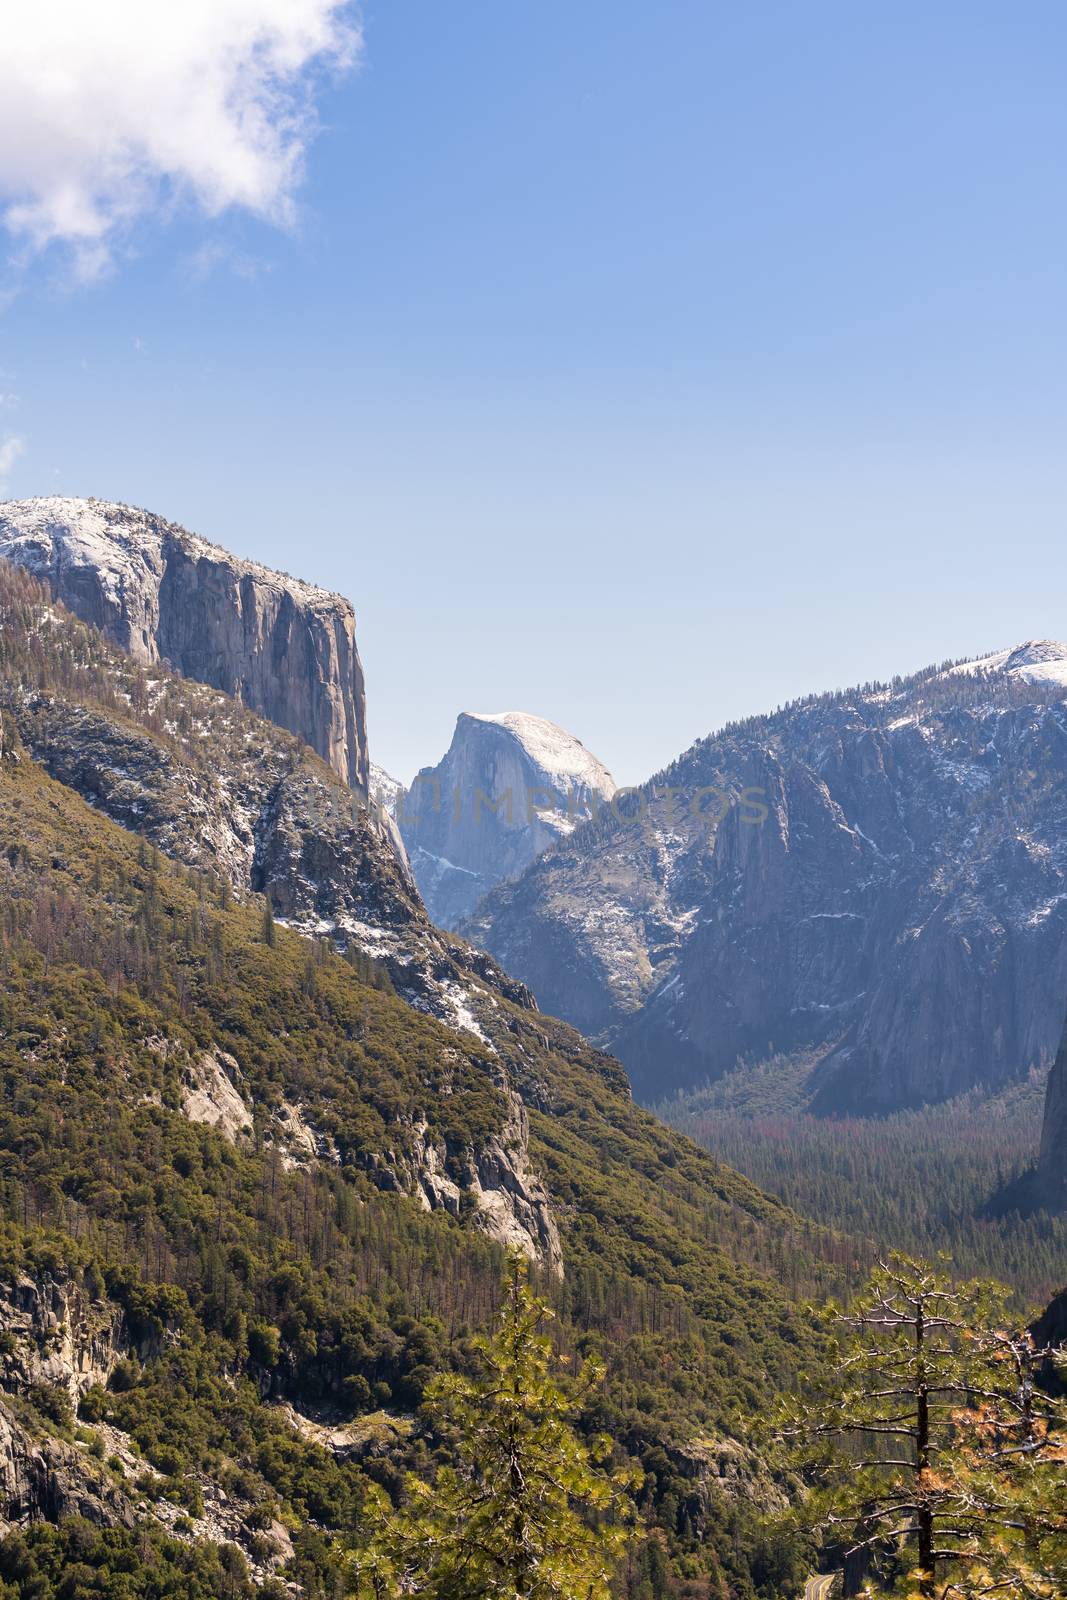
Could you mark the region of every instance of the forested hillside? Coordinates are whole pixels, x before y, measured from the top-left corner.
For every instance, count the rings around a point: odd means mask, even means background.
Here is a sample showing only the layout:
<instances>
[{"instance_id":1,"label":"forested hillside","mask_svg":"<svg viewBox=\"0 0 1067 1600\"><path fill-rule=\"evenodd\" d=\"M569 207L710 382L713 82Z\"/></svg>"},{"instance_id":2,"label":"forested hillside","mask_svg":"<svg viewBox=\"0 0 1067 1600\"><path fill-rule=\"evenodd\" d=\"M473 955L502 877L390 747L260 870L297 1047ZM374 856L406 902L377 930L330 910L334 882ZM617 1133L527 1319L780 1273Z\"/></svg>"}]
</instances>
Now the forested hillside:
<instances>
[{"instance_id":1,"label":"forested hillside","mask_svg":"<svg viewBox=\"0 0 1067 1600\"><path fill-rule=\"evenodd\" d=\"M770 1390L791 1382L808 1339L789 1297L853 1277L863 1265L845 1242L811 1227L633 1106L617 1067L567 1028L497 994L500 1047L441 1023L394 995L387 971L353 946L348 957L277 925L261 896L238 900L223 873L178 865L44 773L5 713L0 766L0 1082L0 1162L9 1357L4 1386L13 1426L49 1443L40 1506L70 1500L112 1534L64 1532L89 1568L123 1545L127 1523L153 1522L144 1550L160 1552L163 1535L239 1545L221 1578L206 1555L203 1593L239 1593L244 1561L261 1582L284 1571L310 1595L333 1593L329 1532L357 1520L367 1474L387 1483L430 1448L417 1412L429 1375L465 1362L468 1335L487 1321L496 1298L501 1244L518 1223L557 1311L560 1352L568 1359L598 1347L609 1363L608 1385L588 1419L646 1470L641 1507L672 1553L652 1593L672 1594L686 1571L694 1594L772 1595L780 1545L759 1529L781 1494L744 1441ZM117 1318L110 1356L67 1369L58 1399L27 1352L15 1308L35 1295L67 1309L51 1315L69 1345L96 1319ZM45 1569L56 1535L30 1534ZM32 1559L18 1538L1 1563ZM42 689L8 681L15 698ZM562 1277L547 1241L560 1239Z\"/></svg>"}]
</instances>

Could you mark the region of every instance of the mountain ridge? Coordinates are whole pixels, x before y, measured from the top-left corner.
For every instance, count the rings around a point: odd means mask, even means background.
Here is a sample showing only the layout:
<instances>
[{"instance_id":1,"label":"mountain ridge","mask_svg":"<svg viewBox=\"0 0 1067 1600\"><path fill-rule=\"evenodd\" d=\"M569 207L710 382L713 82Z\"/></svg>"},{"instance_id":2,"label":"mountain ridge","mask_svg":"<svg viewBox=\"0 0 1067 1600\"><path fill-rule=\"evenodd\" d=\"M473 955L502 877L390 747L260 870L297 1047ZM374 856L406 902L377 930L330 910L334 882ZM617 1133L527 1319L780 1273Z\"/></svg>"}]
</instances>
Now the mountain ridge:
<instances>
[{"instance_id":1,"label":"mountain ridge","mask_svg":"<svg viewBox=\"0 0 1067 1600\"><path fill-rule=\"evenodd\" d=\"M945 1098L975 1085L995 1087L1052 1061L1059 1038L1067 979L1067 646L1039 640L996 657L940 664L892 681L805 697L766 715L749 717L699 741L638 790L634 820L604 814L546 852L517 882L495 888L461 929L529 983L540 1002L622 1055L641 1096L653 1098L779 1051L822 1048L822 1109L873 1110ZM759 826L740 801L758 790L766 812ZM694 816L692 799L709 791L722 799ZM953 1038L934 1020L952 1017Z\"/></svg>"}]
</instances>

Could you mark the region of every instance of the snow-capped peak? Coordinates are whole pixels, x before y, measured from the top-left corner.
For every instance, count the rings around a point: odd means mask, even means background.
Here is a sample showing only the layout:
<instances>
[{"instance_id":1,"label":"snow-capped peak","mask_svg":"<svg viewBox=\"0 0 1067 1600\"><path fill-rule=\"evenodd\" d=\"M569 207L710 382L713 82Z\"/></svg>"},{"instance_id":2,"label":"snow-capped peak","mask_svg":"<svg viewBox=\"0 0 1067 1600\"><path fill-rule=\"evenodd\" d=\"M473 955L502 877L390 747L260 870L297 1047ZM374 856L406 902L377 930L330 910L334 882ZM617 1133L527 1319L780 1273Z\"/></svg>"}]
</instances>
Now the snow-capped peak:
<instances>
[{"instance_id":1,"label":"snow-capped peak","mask_svg":"<svg viewBox=\"0 0 1067 1600\"><path fill-rule=\"evenodd\" d=\"M556 788L563 790L570 788L586 789L606 800L615 793L617 786L610 772L576 737L548 719L525 712L507 711L498 713L462 713L472 721L491 724L504 728L522 747L527 756Z\"/></svg>"},{"instance_id":2,"label":"snow-capped peak","mask_svg":"<svg viewBox=\"0 0 1067 1600\"><path fill-rule=\"evenodd\" d=\"M1029 640L1009 650L1004 650L949 668L948 676L974 676L979 674L1001 673L1028 684L1061 686L1067 692L1067 643L1051 640Z\"/></svg>"}]
</instances>

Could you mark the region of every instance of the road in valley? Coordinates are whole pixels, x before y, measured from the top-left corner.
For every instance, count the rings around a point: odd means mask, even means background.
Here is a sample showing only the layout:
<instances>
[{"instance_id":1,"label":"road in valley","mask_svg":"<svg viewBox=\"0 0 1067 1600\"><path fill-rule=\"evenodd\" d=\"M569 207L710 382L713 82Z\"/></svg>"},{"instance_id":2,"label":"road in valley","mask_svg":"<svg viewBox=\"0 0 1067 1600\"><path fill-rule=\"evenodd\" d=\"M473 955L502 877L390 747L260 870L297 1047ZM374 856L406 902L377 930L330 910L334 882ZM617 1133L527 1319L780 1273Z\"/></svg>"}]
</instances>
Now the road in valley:
<instances>
[{"instance_id":1,"label":"road in valley","mask_svg":"<svg viewBox=\"0 0 1067 1600\"><path fill-rule=\"evenodd\" d=\"M807 1581L805 1591L805 1600L829 1600L836 1580L837 1574L810 1577Z\"/></svg>"}]
</instances>

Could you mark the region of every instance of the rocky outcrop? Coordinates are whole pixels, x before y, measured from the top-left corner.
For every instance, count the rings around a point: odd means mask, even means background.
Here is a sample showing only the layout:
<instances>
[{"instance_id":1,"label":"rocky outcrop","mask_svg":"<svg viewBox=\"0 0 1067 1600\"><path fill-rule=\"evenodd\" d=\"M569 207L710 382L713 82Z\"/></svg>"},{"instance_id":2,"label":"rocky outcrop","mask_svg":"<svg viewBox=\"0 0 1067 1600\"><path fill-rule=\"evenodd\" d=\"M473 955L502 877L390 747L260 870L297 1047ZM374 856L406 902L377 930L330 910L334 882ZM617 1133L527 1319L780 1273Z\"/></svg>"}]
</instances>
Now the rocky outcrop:
<instances>
[{"instance_id":1,"label":"rocky outcrop","mask_svg":"<svg viewBox=\"0 0 1067 1600\"><path fill-rule=\"evenodd\" d=\"M666 1453L672 1464L700 1493L706 1504L714 1510L722 1497L743 1501L768 1516L781 1515L788 1509L789 1501L782 1484L769 1474L766 1461L750 1446L728 1437L696 1439L684 1444L673 1443L666 1446Z\"/></svg>"},{"instance_id":2,"label":"rocky outcrop","mask_svg":"<svg viewBox=\"0 0 1067 1600\"><path fill-rule=\"evenodd\" d=\"M79 617L99 628L142 664L169 662L185 676L220 689L306 741L346 781L365 792L368 778L365 695L351 603L338 595L242 559L151 513L106 501L50 498L0 503L0 554L46 580L55 596Z\"/></svg>"},{"instance_id":3,"label":"rocky outcrop","mask_svg":"<svg viewBox=\"0 0 1067 1600\"><path fill-rule=\"evenodd\" d=\"M270 896L276 915L321 933L330 926L394 928L424 918L410 875L377 822L376 813L319 764L301 758L270 726L250 717L246 726L232 724L233 704L196 686L178 683L171 708L190 720L190 735L176 741L99 705L85 705L47 693L19 692L6 698L13 724L23 733L29 753L55 778L123 826L143 834L167 854L226 877L238 898L253 892Z\"/></svg>"},{"instance_id":4,"label":"rocky outcrop","mask_svg":"<svg viewBox=\"0 0 1067 1600\"><path fill-rule=\"evenodd\" d=\"M411 1194L427 1211L444 1210L456 1218L462 1217L506 1248L517 1249L558 1277L564 1275L562 1246L548 1191L529 1161L529 1119L521 1099L499 1074L508 1109L500 1128L479 1145L450 1143L435 1136L425 1119L413 1127L400 1149L371 1154L368 1163L380 1186ZM233 1056L215 1048L194 1058L182 1069L180 1107L188 1120L209 1126L235 1145L253 1133L253 1114L242 1091L240 1066ZM264 1132L265 1143L277 1146L284 1169L340 1164L337 1142L310 1123L303 1108L284 1101L274 1108ZM110 1366L92 1363L72 1345L60 1352L57 1372L84 1371L91 1373L85 1384L105 1382ZM57 1375L42 1368L39 1381L59 1382Z\"/></svg>"},{"instance_id":5,"label":"rocky outcrop","mask_svg":"<svg viewBox=\"0 0 1067 1600\"><path fill-rule=\"evenodd\" d=\"M217 1050L206 1051L187 1067L183 1075L181 1107L183 1113L189 1120L214 1128L231 1143L236 1143L240 1137L252 1133L253 1118L237 1085L241 1074L238 1064L232 1055Z\"/></svg>"},{"instance_id":6,"label":"rocky outcrop","mask_svg":"<svg viewBox=\"0 0 1067 1600\"><path fill-rule=\"evenodd\" d=\"M400 828L422 896L435 922L454 929L494 884L519 876L541 852L611 800L616 787L610 773L576 738L547 720L523 712L460 714L449 750L436 767L422 768L408 793L392 796Z\"/></svg>"},{"instance_id":7,"label":"rocky outcrop","mask_svg":"<svg viewBox=\"0 0 1067 1600\"><path fill-rule=\"evenodd\" d=\"M68 1443L52 1435L31 1433L0 1401L0 1538L35 1521L61 1522L74 1516L99 1527L135 1527L140 1519L155 1522L176 1539L191 1545L205 1541L242 1547L258 1586L291 1562L295 1550L287 1527L275 1518L263 1528L252 1504L198 1471L188 1475L199 1492L204 1509L191 1518L186 1506L157 1493L146 1499L140 1481L145 1477L145 1460L131 1448L129 1436L106 1424L97 1424L92 1433L106 1451L110 1468L104 1469L83 1446ZM122 1471L122 1480L117 1480L115 1465Z\"/></svg>"},{"instance_id":8,"label":"rocky outcrop","mask_svg":"<svg viewBox=\"0 0 1067 1600\"><path fill-rule=\"evenodd\" d=\"M439 1140L424 1121L413 1127L401 1147L372 1155L369 1163L377 1185L411 1195L426 1211L443 1210L457 1219L461 1217L506 1248L516 1249L558 1277L563 1277L563 1249L548 1190L531 1166L529 1154L529 1125L526 1109L518 1094L504 1086L508 1114L498 1132L492 1134L478 1147Z\"/></svg>"},{"instance_id":9,"label":"rocky outcrop","mask_svg":"<svg viewBox=\"0 0 1067 1600\"><path fill-rule=\"evenodd\" d=\"M384 1457L399 1450L415 1431L414 1419L408 1416L391 1414L383 1411L357 1417L348 1421L322 1421L306 1415L289 1404L283 1403L282 1408L293 1430L304 1438L326 1450L337 1459L344 1461Z\"/></svg>"},{"instance_id":10,"label":"rocky outcrop","mask_svg":"<svg viewBox=\"0 0 1067 1600\"><path fill-rule=\"evenodd\" d=\"M0 1388L6 1393L24 1393L38 1386L66 1389L73 1406L93 1384L105 1385L119 1360L129 1349L118 1307L106 1299L94 1301L82 1287L69 1279L46 1276L37 1279L21 1274L0 1285L0 1331L5 1337L0 1359Z\"/></svg>"},{"instance_id":11,"label":"rocky outcrop","mask_svg":"<svg viewBox=\"0 0 1067 1600\"><path fill-rule=\"evenodd\" d=\"M23 1406L24 1420L0 1399L0 1538L29 1523L79 1517L99 1527L134 1527L139 1519L150 1519L184 1542L234 1542L246 1550L256 1581L263 1581L293 1558L293 1545L287 1529L277 1520L262 1528L251 1503L198 1470L189 1474L200 1493L203 1508L191 1518L187 1507L165 1497L163 1477L156 1477L156 1492L144 1494L147 1462L126 1433L100 1420L89 1430L82 1429L73 1443L48 1429L30 1427L31 1410ZM95 1299L72 1279L22 1275L0 1285L0 1395L30 1396L60 1389L69 1397L73 1415L81 1398L94 1386L105 1388L119 1361L132 1353L149 1362L160 1354L161 1342L149 1337L135 1346L128 1338L121 1309L106 1297Z\"/></svg>"},{"instance_id":12,"label":"rocky outcrop","mask_svg":"<svg viewBox=\"0 0 1067 1600\"><path fill-rule=\"evenodd\" d=\"M53 1390L64 1391L73 1411L90 1386L104 1385L129 1346L120 1309L107 1299L94 1300L86 1290L69 1278L20 1274L0 1285L0 1393L25 1396ZM100 1525L133 1524L135 1512L127 1495L86 1459L85 1452L46 1432L35 1434L4 1405L0 1403L0 1536L25 1523L77 1515Z\"/></svg>"},{"instance_id":13,"label":"rocky outcrop","mask_svg":"<svg viewBox=\"0 0 1067 1600\"><path fill-rule=\"evenodd\" d=\"M287 1170L310 1167L319 1163L335 1166L340 1165L340 1154L335 1140L310 1121L302 1106L283 1101L275 1110L269 1127L265 1132L265 1141L280 1148L282 1166Z\"/></svg>"},{"instance_id":14,"label":"rocky outcrop","mask_svg":"<svg viewBox=\"0 0 1067 1600\"><path fill-rule=\"evenodd\" d=\"M455 1162L455 1153L446 1152L444 1162L428 1161L419 1173L419 1191L428 1207L441 1203L449 1210L462 1205L464 1194L473 1202L473 1224L506 1248L517 1249L558 1276L563 1276L563 1257L559 1234L546 1187L530 1166L528 1115L517 1094L508 1093L509 1112L503 1127L477 1150L467 1146ZM458 1168L460 1182L449 1189L440 1167L447 1168L451 1160Z\"/></svg>"},{"instance_id":15,"label":"rocky outcrop","mask_svg":"<svg viewBox=\"0 0 1067 1600\"><path fill-rule=\"evenodd\" d=\"M718 1075L738 1062L803 1051L821 1059L811 1083L812 1104L824 1111L880 1111L945 1099L974 1087L999 1088L1051 1063L1062 1030L1067 960L1067 647L1041 641L976 663L805 701L702 740L630 801L631 819L606 814L545 853L517 882L496 887L465 930L532 987L542 1006L579 1026L624 1059L638 1095L649 1100Z\"/></svg>"},{"instance_id":16,"label":"rocky outcrop","mask_svg":"<svg viewBox=\"0 0 1067 1600\"><path fill-rule=\"evenodd\" d=\"M507 1248L515 1248L559 1277L563 1276L563 1252L548 1189L532 1168L529 1151L529 1121L525 1106L498 1064L493 1071L505 1099L505 1114L498 1129L477 1145L440 1139L425 1119L396 1129L395 1141L384 1149L363 1151L363 1160L376 1184L384 1190L408 1194L427 1211L441 1210L466 1221ZM240 1087L243 1078L235 1058L217 1049L204 1052L182 1068L181 1111L190 1120L213 1128L231 1143L237 1144L253 1132L253 1114ZM263 1130L264 1143L277 1148L285 1170L341 1163L336 1141L313 1124L304 1107L284 1101L272 1108Z\"/></svg>"},{"instance_id":17,"label":"rocky outcrop","mask_svg":"<svg viewBox=\"0 0 1067 1600\"><path fill-rule=\"evenodd\" d=\"M90 1464L84 1452L53 1437L36 1437L0 1403L0 1538L28 1523L45 1520L53 1522L76 1516L99 1526L133 1526L137 1517L129 1496L103 1472Z\"/></svg>"}]
</instances>

